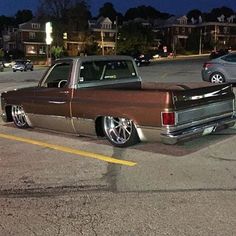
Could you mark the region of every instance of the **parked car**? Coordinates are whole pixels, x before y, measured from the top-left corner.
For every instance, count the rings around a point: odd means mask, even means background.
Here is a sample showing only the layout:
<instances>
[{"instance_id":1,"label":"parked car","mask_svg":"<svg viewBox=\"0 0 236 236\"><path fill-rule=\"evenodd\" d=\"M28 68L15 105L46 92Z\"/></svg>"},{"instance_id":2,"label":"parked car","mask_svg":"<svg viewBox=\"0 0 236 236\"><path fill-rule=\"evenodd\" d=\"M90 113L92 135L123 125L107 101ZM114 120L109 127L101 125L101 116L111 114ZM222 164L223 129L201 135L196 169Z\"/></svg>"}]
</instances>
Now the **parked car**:
<instances>
[{"instance_id":1,"label":"parked car","mask_svg":"<svg viewBox=\"0 0 236 236\"><path fill-rule=\"evenodd\" d=\"M4 66L2 61L0 61L0 72L3 72L4 70Z\"/></svg>"},{"instance_id":2,"label":"parked car","mask_svg":"<svg viewBox=\"0 0 236 236\"><path fill-rule=\"evenodd\" d=\"M235 96L230 84L191 83L172 83L142 82L132 58L125 56L89 56L83 57L67 58L56 60L54 65L50 67L36 87L18 89L1 93L2 118L6 122L14 122L18 128L36 127L81 135L105 137L116 147L125 147L136 144L140 141L161 141L168 144L172 144L215 132L220 129L231 127L235 124L234 107Z\"/></svg>"},{"instance_id":3,"label":"parked car","mask_svg":"<svg viewBox=\"0 0 236 236\"><path fill-rule=\"evenodd\" d=\"M149 65L150 63L150 61L151 57L149 55L145 54L139 54L134 56L133 55L134 61L135 61L137 66L139 67L143 65Z\"/></svg>"},{"instance_id":4,"label":"parked car","mask_svg":"<svg viewBox=\"0 0 236 236\"><path fill-rule=\"evenodd\" d=\"M32 62L29 60L15 60L15 64L12 67L13 72L19 71L23 72L21 71L25 71L29 70L33 71L34 67Z\"/></svg>"},{"instance_id":5,"label":"parked car","mask_svg":"<svg viewBox=\"0 0 236 236\"><path fill-rule=\"evenodd\" d=\"M13 64L13 62L11 61L4 60L3 62L4 68L11 68Z\"/></svg>"},{"instance_id":6,"label":"parked car","mask_svg":"<svg viewBox=\"0 0 236 236\"><path fill-rule=\"evenodd\" d=\"M214 83L221 83L225 82L234 83L236 82L236 53L230 53L228 54L215 59L213 59L205 63L204 63L202 71L202 79L209 82Z\"/></svg>"}]
</instances>

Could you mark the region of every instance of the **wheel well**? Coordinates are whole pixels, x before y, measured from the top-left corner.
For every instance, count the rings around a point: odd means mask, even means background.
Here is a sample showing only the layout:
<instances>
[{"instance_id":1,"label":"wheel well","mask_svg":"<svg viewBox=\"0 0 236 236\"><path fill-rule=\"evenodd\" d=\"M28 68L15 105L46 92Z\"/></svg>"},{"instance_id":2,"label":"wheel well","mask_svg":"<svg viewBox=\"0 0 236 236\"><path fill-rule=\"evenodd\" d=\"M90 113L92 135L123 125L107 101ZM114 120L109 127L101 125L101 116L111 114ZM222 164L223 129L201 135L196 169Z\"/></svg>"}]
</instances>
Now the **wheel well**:
<instances>
[{"instance_id":1,"label":"wheel well","mask_svg":"<svg viewBox=\"0 0 236 236\"><path fill-rule=\"evenodd\" d=\"M222 72L218 71L215 71L211 73L210 77L211 77L215 74L219 74L222 75L222 76L225 80L225 76Z\"/></svg>"},{"instance_id":2,"label":"wheel well","mask_svg":"<svg viewBox=\"0 0 236 236\"><path fill-rule=\"evenodd\" d=\"M103 117L97 117L95 123L95 127L97 136L104 137L105 135L103 128L103 123L102 125Z\"/></svg>"},{"instance_id":3,"label":"wheel well","mask_svg":"<svg viewBox=\"0 0 236 236\"><path fill-rule=\"evenodd\" d=\"M13 120L11 110L12 107L10 106L6 106L5 108L7 119L8 122L12 122Z\"/></svg>"}]
</instances>

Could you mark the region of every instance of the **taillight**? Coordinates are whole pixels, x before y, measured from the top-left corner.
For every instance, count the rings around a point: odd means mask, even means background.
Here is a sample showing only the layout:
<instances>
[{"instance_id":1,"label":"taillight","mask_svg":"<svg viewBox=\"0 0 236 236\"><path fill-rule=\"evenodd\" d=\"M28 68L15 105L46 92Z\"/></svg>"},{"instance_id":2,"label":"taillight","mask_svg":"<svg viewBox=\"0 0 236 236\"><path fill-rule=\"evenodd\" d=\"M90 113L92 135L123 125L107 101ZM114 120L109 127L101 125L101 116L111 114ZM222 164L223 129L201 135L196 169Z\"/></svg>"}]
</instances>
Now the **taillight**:
<instances>
[{"instance_id":1,"label":"taillight","mask_svg":"<svg viewBox=\"0 0 236 236\"><path fill-rule=\"evenodd\" d=\"M161 113L162 117L162 125L164 126L168 126L168 125L172 126L176 124L176 116L175 112L163 112Z\"/></svg>"},{"instance_id":2,"label":"taillight","mask_svg":"<svg viewBox=\"0 0 236 236\"><path fill-rule=\"evenodd\" d=\"M211 68L209 67L213 66L213 64L208 62L206 63L204 63L203 68L206 69Z\"/></svg>"}]
</instances>

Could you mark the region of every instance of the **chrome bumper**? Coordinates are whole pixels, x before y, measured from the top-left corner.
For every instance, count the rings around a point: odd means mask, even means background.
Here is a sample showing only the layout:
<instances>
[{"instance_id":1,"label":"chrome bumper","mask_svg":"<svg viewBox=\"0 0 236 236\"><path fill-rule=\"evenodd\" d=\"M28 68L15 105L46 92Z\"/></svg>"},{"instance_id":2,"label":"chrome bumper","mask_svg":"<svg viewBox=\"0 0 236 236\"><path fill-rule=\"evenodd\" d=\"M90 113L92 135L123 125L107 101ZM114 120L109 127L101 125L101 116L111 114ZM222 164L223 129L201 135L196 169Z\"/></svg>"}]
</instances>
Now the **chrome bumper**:
<instances>
[{"instance_id":1,"label":"chrome bumper","mask_svg":"<svg viewBox=\"0 0 236 236\"><path fill-rule=\"evenodd\" d=\"M231 127L235 124L236 120L236 116L231 116L233 117L230 117L214 121L200 125L172 132L161 133L160 135L160 139L162 143L169 144L175 144L178 142L188 140L197 137L203 136L217 131Z\"/></svg>"}]
</instances>

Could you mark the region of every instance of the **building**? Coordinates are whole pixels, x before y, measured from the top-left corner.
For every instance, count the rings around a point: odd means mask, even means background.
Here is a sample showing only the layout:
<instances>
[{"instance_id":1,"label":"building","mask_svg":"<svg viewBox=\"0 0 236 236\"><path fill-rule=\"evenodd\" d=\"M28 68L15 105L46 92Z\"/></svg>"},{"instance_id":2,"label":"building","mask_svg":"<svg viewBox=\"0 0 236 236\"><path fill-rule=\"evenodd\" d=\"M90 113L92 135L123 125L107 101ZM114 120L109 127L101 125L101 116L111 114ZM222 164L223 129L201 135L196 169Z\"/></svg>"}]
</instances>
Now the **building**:
<instances>
[{"instance_id":1,"label":"building","mask_svg":"<svg viewBox=\"0 0 236 236\"><path fill-rule=\"evenodd\" d=\"M26 56L36 56L45 55L46 53L46 44L45 40L46 36L45 28L45 24L42 24L35 20L31 20L31 21L24 23L20 24L18 29L17 32L17 41L16 39L17 48L21 50L25 53Z\"/></svg>"},{"instance_id":2,"label":"building","mask_svg":"<svg viewBox=\"0 0 236 236\"><path fill-rule=\"evenodd\" d=\"M35 20L30 20L32 21L26 22L21 24L16 28L10 26L6 28L2 31L2 43L4 51L7 52L21 51L22 55L29 56L41 56L46 54L46 44L45 39L46 35L45 30L45 24L42 24Z\"/></svg>"},{"instance_id":3,"label":"building","mask_svg":"<svg viewBox=\"0 0 236 236\"><path fill-rule=\"evenodd\" d=\"M4 30L2 32L2 47L4 51L12 51L16 49L17 35L17 31L18 29L11 26L4 28Z\"/></svg>"},{"instance_id":4,"label":"building","mask_svg":"<svg viewBox=\"0 0 236 236\"><path fill-rule=\"evenodd\" d=\"M116 46L117 26L118 25L114 23L107 17L101 17L96 20L93 20L89 21L89 30L91 31L95 41L98 43L99 48L101 48L102 54L114 54Z\"/></svg>"},{"instance_id":5,"label":"building","mask_svg":"<svg viewBox=\"0 0 236 236\"><path fill-rule=\"evenodd\" d=\"M202 41L203 46L205 45L209 47L209 44L214 47L215 50L225 48L229 48L236 49L236 23L222 22L207 22L199 24L198 24L197 28L200 30Z\"/></svg>"},{"instance_id":6,"label":"building","mask_svg":"<svg viewBox=\"0 0 236 236\"><path fill-rule=\"evenodd\" d=\"M104 55L107 54L114 54L115 48L115 39L117 30L114 23L107 17L106 18L102 17L101 17L96 20L89 20L88 23L88 31L86 32L80 32L76 31L70 32L65 32L63 35L64 43L64 47L67 51L69 56L75 56L83 54L89 54L89 47L91 47L96 44L98 47L100 51L99 53Z\"/></svg>"},{"instance_id":7,"label":"building","mask_svg":"<svg viewBox=\"0 0 236 236\"><path fill-rule=\"evenodd\" d=\"M164 21L157 21L155 26L153 30L156 34L156 37L162 44L167 46L169 51L178 52L178 50L190 50L187 47L189 41L192 36L194 43L192 44L197 44L198 49L200 53L204 50L209 51L213 49L229 48L236 49L236 23L234 23L235 16L230 17L225 20L224 16L219 17L217 22L203 22L203 21L200 15L198 19L189 19L185 16L177 17L173 16L168 19Z\"/></svg>"},{"instance_id":8,"label":"building","mask_svg":"<svg viewBox=\"0 0 236 236\"><path fill-rule=\"evenodd\" d=\"M189 24L188 25L188 20L186 16L176 17L177 16L173 16L168 19L164 21L162 20L159 24L157 21L157 26L154 30L156 33L158 39L163 45L167 46L168 50L175 51L177 46L179 44L182 48L186 48L187 42L187 40L189 36L193 31L195 29L195 25Z\"/></svg>"}]
</instances>

